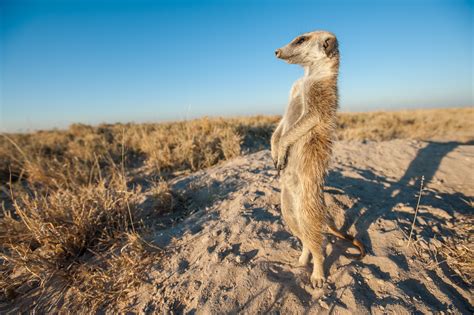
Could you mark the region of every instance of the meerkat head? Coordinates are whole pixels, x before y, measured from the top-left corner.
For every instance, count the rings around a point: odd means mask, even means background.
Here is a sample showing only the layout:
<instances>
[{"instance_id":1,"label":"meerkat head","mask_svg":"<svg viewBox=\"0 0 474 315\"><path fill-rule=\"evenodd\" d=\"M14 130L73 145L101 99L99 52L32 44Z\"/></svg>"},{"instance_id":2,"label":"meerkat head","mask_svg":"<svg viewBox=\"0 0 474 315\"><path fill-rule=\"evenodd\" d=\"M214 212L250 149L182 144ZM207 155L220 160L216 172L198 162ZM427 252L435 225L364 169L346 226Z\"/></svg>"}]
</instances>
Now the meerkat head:
<instances>
[{"instance_id":1,"label":"meerkat head","mask_svg":"<svg viewBox=\"0 0 474 315\"><path fill-rule=\"evenodd\" d=\"M275 52L276 57L284 60L291 64L298 64L304 67L313 67L311 66L333 68L338 66L339 62L339 57L338 42L334 34L324 31L315 31L313 32L305 33L297 37L285 46L278 49Z\"/></svg>"}]
</instances>

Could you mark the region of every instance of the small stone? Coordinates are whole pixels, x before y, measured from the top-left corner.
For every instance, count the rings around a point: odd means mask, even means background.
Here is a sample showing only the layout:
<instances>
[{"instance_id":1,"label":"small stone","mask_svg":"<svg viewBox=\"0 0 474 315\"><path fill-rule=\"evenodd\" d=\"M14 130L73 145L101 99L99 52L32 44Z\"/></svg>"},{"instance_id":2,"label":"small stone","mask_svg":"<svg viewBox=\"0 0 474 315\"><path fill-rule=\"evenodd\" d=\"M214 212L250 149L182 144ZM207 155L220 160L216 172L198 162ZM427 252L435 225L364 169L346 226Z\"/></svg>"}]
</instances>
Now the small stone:
<instances>
[{"instance_id":1,"label":"small stone","mask_svg":"<svg viewBox=\"0 0 474 315\"><path fill-rule=\"evenodd\" d=\"M243 255L238 255L235 257L235 261L240 264L245 262L245 257L241 256Z\"/></svg>"},{"instance_id":2,"label":"small stone","mask_svg":"<svg viewBox=\"0 0 474 315\"><path fill-rule=\"evenodd\" d=\"M329 290L334 290L335 289L335 285L331 283L327 282L326 285Z\"/></svg>"},{"instance_id":3,"label":"small stone","mask_svg":"<svg viewBox=\"0 0 474 315\"><path fill-rule=\"evenodd\" d=\"M322 308L327 309L329 309L329 306L327 302L323 300L319 300L319 304Z\"/></svg>"},{"instance_id":4,"label":"small stone","mask_svg":"<svg viewBox=\"0 0 474 315\"><path fill-rule=\"evenodd\" d=\"M199 289L200 285L201 287L201 282L197 280L196 279L193 283L193 286L195 290Z\"/></svg>"},{"instance_id":5,"label":"small stone","mask_svg":"<svg viewBox=\"0 0 474 315\"><path fill-rule=\"evenodd\" d=\"M433 226L432 229L433 232L439 234L440 232L439 228L437 227L439 226Z\"/></svg>"},{"instance_id":6,"label":"small stone","mask_svg":"<svg viewBox=\"0 0 474 315\"><path fill-rule=\"evenodd\" d=\"M214 262L218 262L222 261L223 257L222 255L217 252L213 255L212 261L213 260Z\"/></svg>"}]
</instances>

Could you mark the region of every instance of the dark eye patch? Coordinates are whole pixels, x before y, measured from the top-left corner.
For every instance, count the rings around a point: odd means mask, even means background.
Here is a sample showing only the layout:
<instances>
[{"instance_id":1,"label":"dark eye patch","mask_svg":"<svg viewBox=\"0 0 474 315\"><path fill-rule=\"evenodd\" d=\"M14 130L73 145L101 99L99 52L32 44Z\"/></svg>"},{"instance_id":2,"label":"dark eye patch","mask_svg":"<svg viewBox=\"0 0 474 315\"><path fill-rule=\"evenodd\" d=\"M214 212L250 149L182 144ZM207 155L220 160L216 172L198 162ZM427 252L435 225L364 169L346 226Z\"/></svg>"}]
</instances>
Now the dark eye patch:
<instances>
[{"instance_id":1,"label":"dark eye patch","mask_svg":"<svg viewBox=\"0 0 474 315\"><path fill-rule=\"evenodd\" d=\"M299 45L306 41L309 38L305 36L302 36L298 38L292 43L295 45Z\"/></svg>"}]
</instances>

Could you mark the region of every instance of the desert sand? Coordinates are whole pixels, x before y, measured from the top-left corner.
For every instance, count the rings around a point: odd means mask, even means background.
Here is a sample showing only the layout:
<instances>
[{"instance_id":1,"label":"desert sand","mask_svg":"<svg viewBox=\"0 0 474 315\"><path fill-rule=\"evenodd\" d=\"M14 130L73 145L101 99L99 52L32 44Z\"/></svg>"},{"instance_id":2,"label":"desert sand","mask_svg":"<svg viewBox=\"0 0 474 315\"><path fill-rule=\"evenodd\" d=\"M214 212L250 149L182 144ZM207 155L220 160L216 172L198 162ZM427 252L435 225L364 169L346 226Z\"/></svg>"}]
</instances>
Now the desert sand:
<instances>
[{"instance_id":1,"label":"desert sand","mask_svg":"<svg viewBox=\"0 0 474 315\"><path fill-rule=\"evenodd\" d=\"M163 217L163 227L154 231L152 242L165 249L166 257L153 267L146 284L135 295L132 307L136 312L179 314L214 314L233 313L256 314L380 314L437 313L473 314L472 283L467 283L438 255L447 242L472 237L472 228L469 235L461 235L457 225L472 221L474 143L444 142L429 142L413 140L377 141L341 141L336 144L333 159L326 183L325 196L329 208L340 228L353 234L365 244L368 254L362 261L356 260L357 250L344 241L328 236L325 265L327 280L323 288L313 289L309 282L310 269L296 267L301 248L300 242L290 234L280 214L280 185L268 150L239 157L210 168L172 180L172 190L184 198L182 209ZM410 244L408 240L418 200L422 176L425 180ZM152 196L144 196L141 207L150 207L153 203Z\"/></svg>"}]
</instances>

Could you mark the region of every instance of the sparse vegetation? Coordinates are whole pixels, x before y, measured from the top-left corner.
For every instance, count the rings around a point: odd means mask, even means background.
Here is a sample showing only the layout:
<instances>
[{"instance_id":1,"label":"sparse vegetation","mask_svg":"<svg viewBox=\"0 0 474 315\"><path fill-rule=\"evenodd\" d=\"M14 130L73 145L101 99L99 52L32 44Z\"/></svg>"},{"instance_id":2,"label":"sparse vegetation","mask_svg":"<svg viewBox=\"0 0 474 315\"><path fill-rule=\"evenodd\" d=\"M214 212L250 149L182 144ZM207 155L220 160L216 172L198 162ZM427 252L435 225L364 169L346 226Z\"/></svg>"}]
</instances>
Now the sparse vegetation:
<instances>
[{"instance_id":1,"label":"sparse vegetation","mask_svg":"<svg viewBox=\"0 0 474 315\"><path fill-rule=\"evenodd\" d=\"M474 116L474 108L464 108L462 109L444 109L422 110L410 110L389 112L351 113L344 113L339 115L338 134L338 139L351 140L357 140L364 139L377 141L395 139L447 140L460 141L468 141L474 139L474 127L472 123Z\"/></svg>"},{"instance_id":2,"label":"sparse vegetation","mask_svg":"<svg viewBox=\"0 0 474 315\"><path fill-rule=\"evenodd\" d=\"M428 268L435 269L441 264L445 263L453 273L452 276L456 275L460 279L472 287L474 280L474 218L471 216L461 216L457 221L456 228L456 232L443 239L443 241L436 240L432 243L436 244L430 248L430 253L433 261L428 262ZM416 249L419 255L423 248L418 247Z\"/></svg>"},{"instance_id":3,"label":"sparse vegetation","mask_svg":"<svg viewBox=\"0 0 474 315\"><path fill-rule=\"evenodd\" d=\"M457 237L450 239L442 246L440 251L441 255L446 261L448 265L457 275L467 283L472 285L474 281L474 220L471 216L464 221L459 222L458 229L461 235Z\"/></svg>"},{"instance_id":4,"label":"sparse vegetation","mask_svg":"<svg viewBox=\"0 0 474 315\"><path fill-rule=\"evenodd\" d=\"M119 302L130 300L134 288L143 281L151 260L158 264L162 253L146 241L147 231L153 223L140 207L140 196L143 191L150 191L156 200L153 206L154 214L173 211L177 202L169 190L167 180L181 174L203 169L239 155L269 147L269 139L279 117L259 116L247 118L217 119L206 118L183 122L156 124L123 124L92 126L76 124L63 131L43 131L27 134L6 134L0 137L0 199L3 209L0 213L0 302L14 302L18 307L46 310L52 305L62 305L91 310L99 309L105 305L118 308ZM350 114L340 114L338 138L349 140L361 139L386 140L397 138L426 139L459 139L464 141L474 139L474 109L463 109ZM459 267L467 266L472 277L472 259ZM470 251L465 257L472 257L472 246L463 246ZM143 180L151 184L143 186Z\"/></svg>"}]
</instances>

